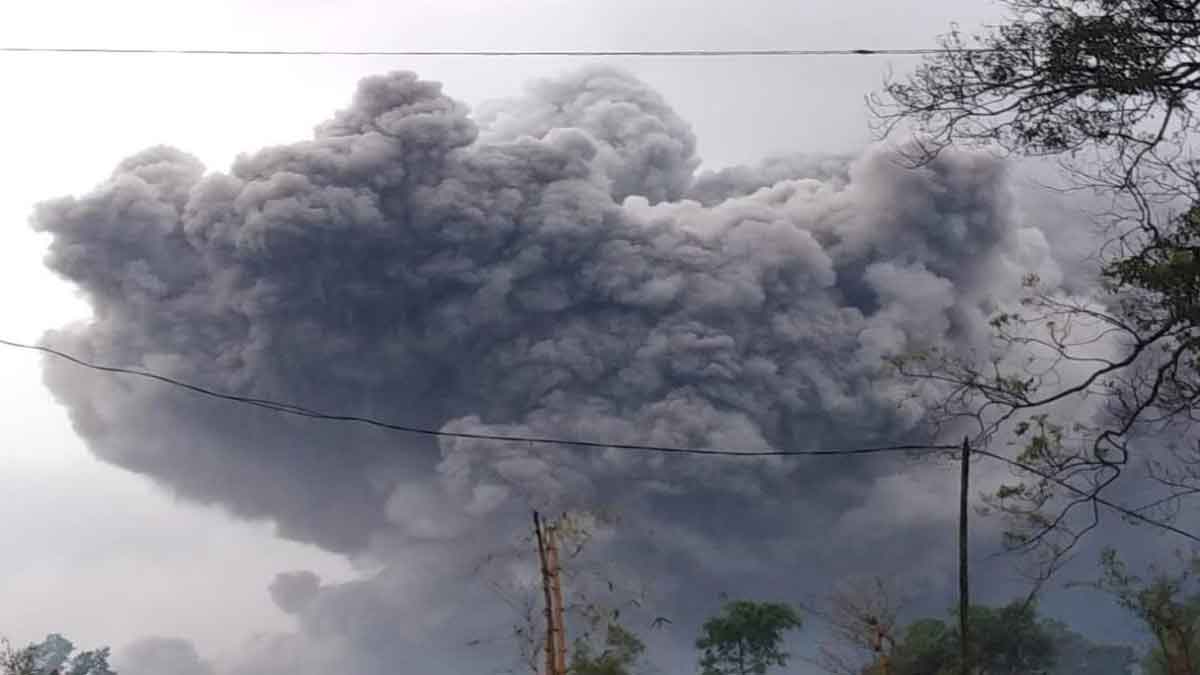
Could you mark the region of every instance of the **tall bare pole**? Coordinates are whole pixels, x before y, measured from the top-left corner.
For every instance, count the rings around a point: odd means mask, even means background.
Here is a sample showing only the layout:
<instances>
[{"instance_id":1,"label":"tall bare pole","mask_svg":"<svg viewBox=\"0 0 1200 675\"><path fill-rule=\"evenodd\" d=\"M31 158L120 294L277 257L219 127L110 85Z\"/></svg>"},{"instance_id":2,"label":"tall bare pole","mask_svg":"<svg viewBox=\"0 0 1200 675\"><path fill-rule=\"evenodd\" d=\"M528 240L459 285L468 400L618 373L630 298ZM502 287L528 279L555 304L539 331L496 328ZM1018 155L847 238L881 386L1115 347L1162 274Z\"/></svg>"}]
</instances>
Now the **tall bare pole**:
<instances>
[{"instance_id":1,"label":"tall bare pole","mask_svg":"<svg viewBox=\"0 0 1200 675\"><path fill-rule=\"evenodd\" d=\"M555 675L566 675L566 649L564 607L561 584L561 572L558 542L558 524L552 524L547 529L547 558L551 583L551 595L553 602L552 615L554 623L555 649Z\"/></svg>"},{"instance_id":2,"label":"tall bare pole","mask_svg":"<svg viewBox=\"0 0 1200 675\"><path fill-rule=\"evenodd\" d=\"M969 675L970 671L968 660L969 654L969 624L968 620L969 606L968 547L968 505L970 448L968 439L964 436L961 458L960 502L958 549L959 557L959 616L960 638L960 675Z\"/></svg>"}]
</instances>

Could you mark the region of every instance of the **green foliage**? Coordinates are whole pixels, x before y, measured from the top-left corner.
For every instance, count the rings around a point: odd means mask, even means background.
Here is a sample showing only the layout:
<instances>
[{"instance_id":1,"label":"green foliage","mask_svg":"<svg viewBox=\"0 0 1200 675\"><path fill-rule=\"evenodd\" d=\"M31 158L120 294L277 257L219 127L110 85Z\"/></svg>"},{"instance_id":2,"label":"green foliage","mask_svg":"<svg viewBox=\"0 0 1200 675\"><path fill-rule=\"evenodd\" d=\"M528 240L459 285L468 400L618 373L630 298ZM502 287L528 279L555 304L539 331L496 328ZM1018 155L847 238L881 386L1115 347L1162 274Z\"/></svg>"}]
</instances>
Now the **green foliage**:
<instances>
[{"instance_id":1,"label":"green foliage","mask_svg":"<svg viewBox=\"0 0 1200 675\"><path fill-rule=\"evenodd\" d=\"M1054 647L1042 624L1038 622L1036 610L1031 604L1013 603L999 608L971 607L969 617L970 641L969 657L975 666L994 673L1031 673L1048 668L1054 664Z\"/></svg>"},{"instance_id":2,"label":"green foliage","mask_svg":"<svg viewBox=\"0 0 1200 675\"><path fill-rule=\"evenodd\" d=\"M1004 0L1011 12L1008 22L988 29L983 35L967 36L956 30L943 38L944 51L927 58L911 77L888 84L885 97L873 100L883 121L905 119L915 123L935 143L965 142L994 143L1031 155L1064 154L1086 147L1114 149L1123 160L1138 147L1179 141L1180 132L1189 129L1199 67L1188 57L1200 34L1197 4L1186 0Z\"/></svg>"},{"instance_id":3,"label":"green foliage","mask_svg":"<svg viewBox=\"0 0 1200 675\"><path fill-rule=\"evenodd\" d=\"M1064 430L1061 425L1051 422L1048 415L1043 413L1032 415L1029 420L1021 420L1014 431L1014 435L1027 438L1026 443L1017 460L1026 463L1034 463L1056 457L1063 448Z\"/></svg>"},{"instance_id":4,"label":"green foliage","mask_svg":"<svg viewBox=\"0 0 1200 675\"><path fill-rule=\"evenodd\" d=\"M1046 619L1042 624L1044 630L1054 647L1055 667L1050 671L1050 675L1129 675L1132 667L1137 661L1135 651L1132 647L1124 645L1101 645L1095 644L1071 630L1062 622Z\"/></svg>"},{"instance_id":5,"label":"green foliage","mask_svg":"<svg viewBox=\"0 0 1200 675\"><path fill-rule=\"evenodd\" d=\"M772 666L786 666L789 656L781 647L784 631L801 628L801 620L796 611L786 604L748 601L733 601L726 604L719 615L708 619L703 625L696 646L702 653L700 663L703 675L762 675Z\"/></svg>"},{"instance_id":6,"label":"green foliage","mask_svg":"<svg viewBox=\"0 0 1200 675\"><path fill-rule=\"evenodd\" d=\"M1069 298L1053 289L1039 292L1035 274L1022 281L1029 295L1018 308L999 306L991 321L997 351L1007 355L1037 353L1027 364L997 358L990 369L974 363L974 356L940 360L893 358L889 362L903 374L942 386L933 422L980 420L979 444L1005 436L1014 423L1021 453L1016 459L1053 478L1005 493L993 509L1013 518L1011 544L1028 552L1040 551L1044 570L1053 570L1091 525L1088 503L1062 487L1061 480L1108 490L1134 461L1131 435L1165 429L1173 422L1189 423L1200 415L1200 164L1194 161L1194 144L1200 129L1200 4L1192 0L999 0L1009 11L1004 21L972 35L954 29L942 38L943 49L927 57L910 75L893 80L872 101L883 136L895 129L915 130L918 139L901 150L920 165L954 144L1001 147L1021 156L1054 156L1069 169L1064 177L1079 187L1108 193L1114 206L1095 224L1105 232L1095 251L1107 297ZM1165 483L1177 495L1192 494L1200 484L1200 448L1149 464L1151 478ZM1102 396L1104 417L1094 428L1047 421L1045 410L1064 411L1057 402Z\"/></svg>"},{"instance_id":7,"label":"green foliage","mask_svg":"<svg viewBox=\"0 0 1200 675\"><path fill-rule=\"evenodd\" d=\"M50 634L43 642L29 645L20 649L14 649L5 640L3 649L0 653L0 675L117 675L111 669L108 662L110 652L107 647L89 651L84 651L71 656L75 645L59 634Z\"/></svg>"},{"instance_id":8,"label":"green foliage","mask_svg":"<svg viewBox=\"0 0 1200 675\"><path fill-rule=\"evenodd\" d=\"M1141 620L1154 638L1155 643L1142 666L1148 675L1190 675L1200 670L1200 590L1197 586L1195 576L1200 570L1200 559L1194 555L1173 572L1155 568L1150 579L1145 579L1130 572L1113 549L1106 549L1101 556L1102 575L1098 580L1088 585L1108 593L1124 608Z\"/></svg>"},{"instance_id":9,"label":"green foliage","mask_svg":"<svg viewBox=\"0 0 1200 675\"><path fill-rule=\"evenodd\" d=\"M584 639L577 639L574 644L572 660L569 670L570 675L630 675L636 663L645 650L644 644L636 635L613 621L607 625L603 651L596 655L590 642Z\"/></svg>"},{"instance_id":10,"label":"green foliage","mask_svg":"<svg viewBox=\"0 0 1200 675\"><path fill-rule=\"evenodd\" d=\"M1049 675L1127 675L1134 660L1133 649L1123 646L1095 645L1057 621L1040 619L1034 606L1019 601L1000 607L972 606L969 611L970 648L969 655L971 672L993 675L1027 675L1033 673L1045 673ZM960 671L960 636L957 619L948 623L940 619L926 618L914 622L907 627L891 658L893 675L957 675ZM878 668L867 671L864 675L878 675Z\"/></svg>"},{"instance_id":11,"label":"green foliage","mask_svg":"<svg viewBox=\"0 0 1200 675\"><path fill-rule=\"evenodd\" d=\"M0 675L38 675L37 665L34 659L35 653L33 649L29 648L14 650L6 639L3 644L3 650L0 654Z\"/></svg>"},{"instance_id":12,"label":"green foliage","mask_svg":"<svg viewBox=\"0 0 1200 675\"><path fill-rule=\"evenodd\" d=\"M1127 295L1122 307L1142 331L1156 330L1163 325L1200 326L1200 217L1200 206L1194 206L1174 220L1170 229L1149 240L1136 255L1125 256L1109 261L1102 269L1109 290Z\"/></svg>"},{"instance_id":13,"label":"green foliage","mask_svg":"<svg viewBox=\"0 0 1200 675\"><path fill-rule=\"evenodd\" d=\"M937 675L957 662L957 637L943 621L935 619L921 619L908 626L904 632L903 640L896 648L893 656L894 672L898 675L915 675L922 673Z\"/></svg>"}]
</instances>

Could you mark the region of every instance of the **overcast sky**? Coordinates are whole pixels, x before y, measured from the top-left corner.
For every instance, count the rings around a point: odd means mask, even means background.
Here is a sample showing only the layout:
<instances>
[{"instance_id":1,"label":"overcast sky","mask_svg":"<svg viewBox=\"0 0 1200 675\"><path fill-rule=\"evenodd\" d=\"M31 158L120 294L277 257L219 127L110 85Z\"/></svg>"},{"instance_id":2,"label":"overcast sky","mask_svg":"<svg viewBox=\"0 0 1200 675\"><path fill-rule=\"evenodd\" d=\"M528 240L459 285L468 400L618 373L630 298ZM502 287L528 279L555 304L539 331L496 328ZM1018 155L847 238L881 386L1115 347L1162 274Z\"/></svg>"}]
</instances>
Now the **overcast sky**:
<instances>
[{"instance_id":1,"label":"overcast sky","mask_svg":"<svg viewBox=\"0 0 1200 675\"><path fill-rule=\"evenodd\" d=\"M0 632L19 642L60 631L82 645L122 646L150 635L186 638L210 661L231 661L251 636L295 630L297 617L283 613L266 589L279 572L310 569L328 586L373 576L379 565L400 567L402 545L373 539L371 545L343 544L319 524L296 515L288 537L277 536L274 521L291 517L214 490L206 492L163 471L157 481L94 457L43 382L41 359L30 353L3 349L0 364L6 374L0 394L6 412L0 425L0 524L9 554L0 558ZM6 161L0 164L0 286L6 312L0 315L0 337L28 341L89 315L89 305L42 263L51 235L34 233L28 223L36 202L89 191L108 177L120 160L147 147L165 143L195 156L211 171L227 171L237 154L310 138L316 125L349 105L359 78L399 69L445 84L443 93L474 108L489 100L521 96L530 80L557 77L582 64L556 57L523 59L161 56L0 55L5 106L0 107ZM635 49L900 48L929 46L954 21L970 27L999 14L992 3L901 0L755 0L735 2L530 1L502 3L461 0L418 2L347 1L73 2L46 0L6 12L0 27L0 45L300 49L504 49L559 50ZM602 63L619 67L657 92L694 133L699 170L755 163L771 156L830 153L858 155L870 139L863 99L892 70L904 73L913 59L856 56L746 59L611 59ZM841 511L845 530L868 532L909 519L926 525L930 513L951 512L952 491L932 470L908 479L900 472L869 478L869 489ZM964 163L964 192L990 180L987 166ZM689 215L646 208L646 218L686 221ZM838 553L858 560L870 555L868 543ZM440 424L476 411L460 409L434 419ZM869 165L855 180L883 181ZM729 558L726 571L739 574L737 555L712 553ZM398 491L388 509L410 508ZM145 418L160 414L153 402L139 409ZM67 226L49 216L52 231L65 234ZM774 560L787 559L787 548L774 551ZM507 422L535 424L520 415ZM748 431L734 440L761 438ZM82 406L60 390L58 398ZM870 206L889 214L887 203Z\"/></svg>"}]
</instances>

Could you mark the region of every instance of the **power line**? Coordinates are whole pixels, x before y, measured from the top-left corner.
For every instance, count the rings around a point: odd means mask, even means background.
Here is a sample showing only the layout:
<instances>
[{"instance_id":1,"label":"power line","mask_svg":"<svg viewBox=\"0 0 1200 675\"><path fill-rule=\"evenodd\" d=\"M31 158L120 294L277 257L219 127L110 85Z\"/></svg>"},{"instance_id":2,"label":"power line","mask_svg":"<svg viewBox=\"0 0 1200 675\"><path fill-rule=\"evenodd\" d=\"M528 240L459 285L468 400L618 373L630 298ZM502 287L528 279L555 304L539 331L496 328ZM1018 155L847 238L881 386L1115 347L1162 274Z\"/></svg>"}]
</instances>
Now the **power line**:
<instances>
[{"instance_id":1,"label":"power line","mask_svg":"<svg viewBox=\"0 0 1200 675\"><path fill-rule=\"evenodd\" d=\"M0 345L18 349L41 352L91 370L152 380L208 397L312 419L356 423L400 432L429 436L531 444L614 449L669 454L740 457L772 457L805 456L813 457L878 455L888 453L949 451L960 450L960 445L936 444L907 444L845 449L762 451L741 451L722 449L696 448L509 435L446 431L393 423L371 417L325 413L298 405L274 400L223 393L149 371L96 364L54 348L0 339ZM971 448L971 454L982 455L1039 476L1077 494L1133 519L1171 532L1200 543L1200 536L1146 516L1136 511L1081 489L1066 481L1026 464L983 449Z\"/></svg>"},{"instance_id":2,"label":"power line","mask_svg":"<svg viewBox=\"0 0 1200 675\"><path fill-rule=\"evenodd\" d=\"M328 413L285 402L237 395L220 392L149 371L96 364L54 348L0 339L0 345L45 353L85 368L103 372L133 376L151 380L177 387L208 397L268 409L287 414L321 420L357 423L399 432L430 436L545 445L559 445L592 448L603 448L671 454L744 457L807 456L855 456L905 452L926 452L957 449L955 445L907 444L845 449L764 451L741 451L725 449L696 448L551 438L544 437L445 431L390 422L371 417Z\"/></svg>"},{"instance_id":3,"label":"power line","mask_svg":"<svg viewBox=\"0 0 1200 675\"><path fill-rule=\"evenodd\" d=\"M1200 537L1187 531L1158 520L1150 518L1133 509L1118 504L1091 492L1081 489L1066 481L1034 467L989 451L972 448L971 453L985 456L1002 462L1014 467L1031 473L1056 484L1079 496L1086 498L1128 517L1153 526L1158 527L1200 543Z\"/></svg>"},{"instance_id":4,"label":"power line","mask_svg":"<svg viewBox=\"0 0 1200 675\"><path fill-rule=\"evenodd\" d=\"M982 53L1000 51L996 49L971 48L821 49L740 49L718 50L334 50L159 48L64 47L54 46L22 47L12 46L0 46L0 53L15 54L48 54L177 55L281 56L418 57L655 57L672 58L846 56L878 56L883 55L914 56L958 52Z\"/></svg>"}]
</instances>

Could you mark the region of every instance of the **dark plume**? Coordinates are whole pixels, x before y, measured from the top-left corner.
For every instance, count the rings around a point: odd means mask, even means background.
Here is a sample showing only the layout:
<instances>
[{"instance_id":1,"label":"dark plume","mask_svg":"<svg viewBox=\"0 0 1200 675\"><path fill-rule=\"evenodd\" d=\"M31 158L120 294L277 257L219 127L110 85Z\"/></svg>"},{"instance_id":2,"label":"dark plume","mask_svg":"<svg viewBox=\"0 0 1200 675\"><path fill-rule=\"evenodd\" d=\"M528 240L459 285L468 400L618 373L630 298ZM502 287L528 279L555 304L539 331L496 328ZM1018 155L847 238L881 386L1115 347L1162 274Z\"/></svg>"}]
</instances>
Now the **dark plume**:
<instances>
[{"instance_id":1,"label":"dark plume","mask_svg":"<svg viewBox=\"0 0 1200 675\"><path fill-rule=\"evenodd\" d=\"M921 439L922 404L880 376L881 356L946 338L964 347L980 339L990 308L1013 298L1026 271L1053 277L1054 262L1040 232L1017 223L1003 163L983 155L951 153L918 170L903 169L878 150L856 158L795 158L697 176L694 134L655 91L622 72L595 67L535 85L521 98L484 107L476 118L434 84L405 71L364 79L350 104L305 140L240 156L227 173L210 172L180 149L151 148L126 159L92 193L42 203L32 224L54 238L46 264L82 289L95 312L92 320L47 334L46 343L107 364L145 368L231 393L276 398L335 412L374 415L413 425L708 447L799 449ZM298 616L303 636L271 637L319 673L331 649L354 652L337 672L393 673L438 638L504 623L505 610L469 581L475 562L525 533L528 508L612 507L636 524L597 540L629 569L657 576L665 605L695 603L678 580L698 585L749 569L764 589L803 572L775 565L782 558L814 571L866 564L837 533L868 523L873 547L901 566L926 560L948 506L934 498L891 509L921 479L899 476L899 463L706 460L453 440L443 442L303 420L231 405L48 361L45 378L96 456L158 481L184 497L276 523L282 535L383 563L383 571L359 582L325 586L309 572L280 575L269 590L279 607Z\"/></svg>"}]
</instances>

